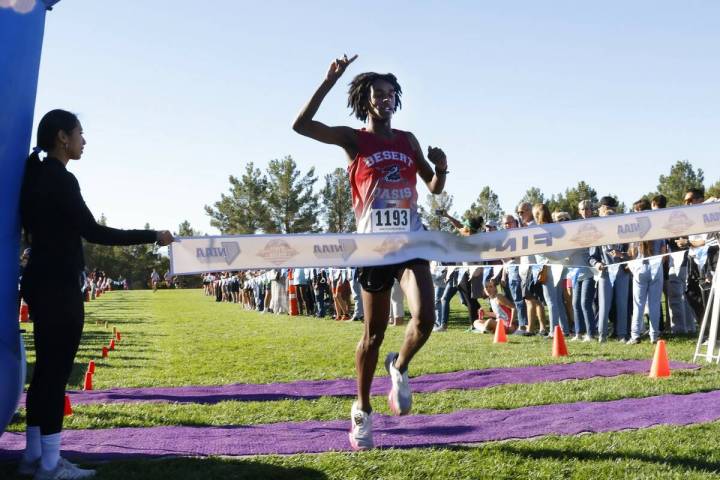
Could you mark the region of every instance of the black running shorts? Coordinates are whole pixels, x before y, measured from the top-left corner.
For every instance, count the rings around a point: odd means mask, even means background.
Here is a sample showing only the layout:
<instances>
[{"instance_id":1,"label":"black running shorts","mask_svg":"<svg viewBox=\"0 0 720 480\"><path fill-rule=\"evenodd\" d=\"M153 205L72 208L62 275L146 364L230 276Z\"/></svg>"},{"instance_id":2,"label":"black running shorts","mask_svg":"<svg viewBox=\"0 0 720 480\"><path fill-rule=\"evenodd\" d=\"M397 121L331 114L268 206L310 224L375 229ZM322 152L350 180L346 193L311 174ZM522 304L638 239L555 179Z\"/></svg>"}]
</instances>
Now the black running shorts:
<instances>
[{"instance_id":1,"label":"black running shorts","mask_svg":"<svg viewBox=\"0 0 720 480\"><path fill-rule=\"evenodd\" d=\"M429 261L422 259L413 259L402 263L387 265L367 267L360 267L358 270L358 279L363 289L368 292L373 293L383 292L391 289L400 271L412 265L420 265L424 264L429 266Z\"/></svg>"}]
</instances>

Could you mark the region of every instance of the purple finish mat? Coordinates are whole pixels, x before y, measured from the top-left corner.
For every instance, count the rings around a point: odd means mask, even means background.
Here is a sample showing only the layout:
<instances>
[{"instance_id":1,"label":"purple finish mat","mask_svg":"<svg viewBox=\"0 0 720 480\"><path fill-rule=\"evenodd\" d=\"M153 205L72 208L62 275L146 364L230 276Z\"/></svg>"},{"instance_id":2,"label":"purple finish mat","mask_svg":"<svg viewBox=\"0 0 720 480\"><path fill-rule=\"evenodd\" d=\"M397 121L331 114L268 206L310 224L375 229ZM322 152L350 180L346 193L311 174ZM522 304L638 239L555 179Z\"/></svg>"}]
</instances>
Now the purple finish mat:
<instances>
[{"instance_id":1,"label":"purple finish mat","mask_svg":"<svg viewBox=\"0 0 720 480\"><path fill-rule=\"evenodd\" d=\"M393 417L378 415L374 417L375 442L378 447L412 448L438 445L474 443L510 439L522 439L552 434L571 435L587 432L604 432L642 428L658 425L683 425L720 420L720 390L686 395L667 395L602 402L584 402L526 407L510 410L464 410L448 414ZM293 422L260 425L217 427L183 427L122 428L102 430L67 430L62 433L63 454L75 460L108 460L133 457L282 454L309 453L350 450L348 439L349 420ZM24 433L5 433L0 439L0 460L18 459L25 443Z\"/></svg>"},{"instance_id":2,"label":"purple finish mat","mask_svg":"<svg viewBox=\"0 0 720 480\"><path fill-rule=\"evenodd\" d=\"M355 379L336 379L332 380L302 381L267 384L235 384L216 386L158 387L146 388L121 388L104 390L68 392L73 405L96 403L133 403L144 402L215 403L223 401L266 401L288 399L313 399L325 396L354 396L356 392ZM507 384L527 384L574 379L586 379L596 377L608 377L626 374L649 373L651 362L646 360L625 360L601 361L508 368L497 368L422 375L411 379L413 392L433 392L457 389L472 390ZM389 376L375 378L371 391L372 395L382 395L390 391ZM671 362L671 369L695 369L697 365L679 362ZM25 404L24 393L20 403Z\"/></svg>"}]
</instances>

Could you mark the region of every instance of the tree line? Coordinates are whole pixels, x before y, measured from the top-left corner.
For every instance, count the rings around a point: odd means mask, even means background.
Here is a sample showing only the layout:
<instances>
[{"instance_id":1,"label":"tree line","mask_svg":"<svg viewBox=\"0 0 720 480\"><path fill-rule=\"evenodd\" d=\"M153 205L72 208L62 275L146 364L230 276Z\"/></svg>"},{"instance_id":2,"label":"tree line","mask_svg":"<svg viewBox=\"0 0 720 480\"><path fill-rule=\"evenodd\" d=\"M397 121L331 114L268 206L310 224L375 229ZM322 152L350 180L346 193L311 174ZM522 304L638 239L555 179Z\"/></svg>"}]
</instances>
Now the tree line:
<instances>
[{"instance_id":1,"label":"tree line","mask_svg":"<svg viewBox=\"0 0 720 480\"><path fill-rule=\"evenodd\" d=\"M205 210L211 219L211 225L224 234L281 233L354 232L355 226L349 180L345 170L340 167L325 175L323 187L316 194L315 185L318 181L313 167L303 174L291 156L281 159L271 160L265 173L249 162L242 176L229 176L230 190L212 205L206 205ZM438 195L427 195L424 205L419 205L421 216L431 230L452 231L451 223L438 212L443 211L464 219L481 216L487 221L499 221L504 214L499 197L489 186L483 186L475 201L461 214L453 213L453 196L444 191ZM666 195L669 206L682 205L682 199L688 188L705 188L703 169L695 169L687 159L674 163L668 175L660 175L656 189L643 196L649 199L658 194ZM538 187L530 187L518 201L547 204L550 210L567 212L574 218L578 217L578 202L588 199L595 203L599 200L597 190L582 179L575 186L558 193L547 195ZM720 196L720 181L707 187L707 196ZM619 202L619 212L628 210L623 202Z\"/></svg>"},{"instance_id":2,"label":"tree line","mask_svg":"<svg viewBox=\"0 0 720 480\"><path fill-rule=\"evenodd\" d=\"M705 190L706 196L720 198L720 180L706 187L703 169L695 169L688 160L678 161L672 166L668 175L660 175L656 189L633 200L650 199L659 194L666 196L669 207L682 205L685 193L691 188L701 188ZM579 218L578 205L582 200L590 200L595 204L599 199L597 191L586 181L580 180L577 185L559 193L547 195L538 187L530 187L516 202L545 203L551 212L559 211L569 213L572 218ZM462 214L463 220L481 215L486 221L498 221L505 213L501 207L498 195L488 186L484 186L475 201ZM422 209L424 218L431 229L450 231L452 228L447 220L436 213L439 209L451 213L453 197L444 192L440 195L427 195L426 206ZM617 212L622 213L629 211L629 207L619 200ZM617 200L617 196L610 194Z\"/></svg>"}]
</instances>

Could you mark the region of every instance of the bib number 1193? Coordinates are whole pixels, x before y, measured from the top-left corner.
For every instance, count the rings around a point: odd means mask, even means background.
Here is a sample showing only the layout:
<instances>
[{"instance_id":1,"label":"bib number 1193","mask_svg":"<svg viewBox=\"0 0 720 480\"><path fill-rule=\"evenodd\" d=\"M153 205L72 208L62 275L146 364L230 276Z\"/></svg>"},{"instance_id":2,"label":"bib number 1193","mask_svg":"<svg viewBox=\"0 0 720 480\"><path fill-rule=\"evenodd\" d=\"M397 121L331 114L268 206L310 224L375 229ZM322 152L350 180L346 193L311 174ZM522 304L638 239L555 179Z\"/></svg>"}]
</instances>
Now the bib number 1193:
<instances>
[{"instance_id":1,"label":"bib number 1193","mask_svg":"<svg viewBox=\"0 0 720 480\"><path fill-rule=\"evenodd\" d=\"M372 209L372 232L405 232L409 231L410 225L410 209L388 208L384 209Z\"/></svg>"}]
</instances>

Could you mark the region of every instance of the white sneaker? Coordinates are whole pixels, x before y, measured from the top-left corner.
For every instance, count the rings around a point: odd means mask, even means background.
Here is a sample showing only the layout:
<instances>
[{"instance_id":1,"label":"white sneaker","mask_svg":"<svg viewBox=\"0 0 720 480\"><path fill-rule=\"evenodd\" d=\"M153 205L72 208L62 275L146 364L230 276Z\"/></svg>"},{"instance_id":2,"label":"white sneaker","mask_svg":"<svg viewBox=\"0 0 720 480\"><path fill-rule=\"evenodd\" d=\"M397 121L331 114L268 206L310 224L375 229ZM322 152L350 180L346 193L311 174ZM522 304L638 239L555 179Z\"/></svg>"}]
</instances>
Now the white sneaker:
<instances>
[{"instance_id":1,"label":"white sneaker","mask_svg":"<svg viewBox=\"0 0 720 480\"><path fill-rule=\"evenodd\" d=\"M96 474L96 470L86 469L82 469L61 457L56 466L52 471L44 470L41 465L35 473L34 480L70 480L83 479L92 477Z\"/></svg>"},{"instance_id":2,"label":"white sneaker","mask_svg":"<svg viewBox=\"0 0 720 480\"><path fill-rule=\"evenodd\" d=\"M587 335L587 334L583 336L582 341L585 342L591 342L595 339L590 335Z\"/></svg>"},{"instance_id":3,"label":"white sneaker","mask_svg":"<svg viewBox=\"0 0 720 480\"><path fill-rule=\"evenodd\" d=\"M349 433L349 440L353 450L365 450L372 449L374 446L372 430L372 414L367 413L358 408L356 400L352 405L351 410L351 430Z\"/></svg>"},{"instance_id":4,"label":"white sneaker","mask_svg":"<svg viewBox=\"0 0 720 480\"><path fill-rule=\"evenodd\" d=\"M405 415L410 412L412 404L412 393L409 384L409 378L407 369L403 374L395 367L394 362L398 355L396 352L391 352L386 356L385 363L385 367L390 376L392 385L391 389L388 395L388 405L391 411L396 415Z\"/></svg>"},{"instance_id":5,"label":"white sneaker","mask_svg":"<svg viewBox=\"0 0 720 480\"><path fill-rule=\"evenodd\" d=\"M568 341L575 342L579 341L581 337L579 335L575 335Z\"/></svg>"}]
</instances>

